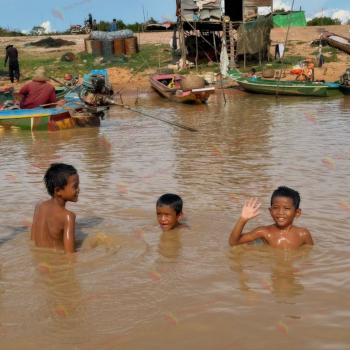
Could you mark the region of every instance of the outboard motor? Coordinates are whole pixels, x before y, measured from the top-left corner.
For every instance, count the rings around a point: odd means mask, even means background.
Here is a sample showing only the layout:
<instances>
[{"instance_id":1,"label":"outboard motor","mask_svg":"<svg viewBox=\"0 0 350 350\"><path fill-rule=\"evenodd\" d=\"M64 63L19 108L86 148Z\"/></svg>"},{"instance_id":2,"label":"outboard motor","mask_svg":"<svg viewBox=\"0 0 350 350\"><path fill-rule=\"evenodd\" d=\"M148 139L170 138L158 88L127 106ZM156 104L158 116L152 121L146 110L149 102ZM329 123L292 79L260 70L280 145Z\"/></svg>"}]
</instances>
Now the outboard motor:
<instances>
[{"instance_id":1,"label":"outboard motor","mask_svg":"<svg viewBox=\"0 0 350 350\"><path fill-rule=\"evenodd\" d=\"M107 106L111 103L108 103L106 98L114 94L110 83L108 75L106 70L93 70L90 74L84 75L82 83L83 87L80 92L79 96L81 100L90 105L95 106Z\"/></svg>"}]
</instances>

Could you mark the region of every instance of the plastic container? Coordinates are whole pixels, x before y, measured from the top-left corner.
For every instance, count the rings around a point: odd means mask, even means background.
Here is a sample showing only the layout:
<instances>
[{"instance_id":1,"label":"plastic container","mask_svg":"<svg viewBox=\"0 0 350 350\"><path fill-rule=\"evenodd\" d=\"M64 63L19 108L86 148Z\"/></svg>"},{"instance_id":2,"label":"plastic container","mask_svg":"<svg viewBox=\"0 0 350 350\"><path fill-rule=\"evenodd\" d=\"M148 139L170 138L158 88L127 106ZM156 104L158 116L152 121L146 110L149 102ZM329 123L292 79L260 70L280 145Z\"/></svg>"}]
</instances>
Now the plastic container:
<instances>
[{"instance_id":1,"label":"plastic container","mask_svg":"<svg viewBox=\"0 0 350 350\"><path fill-rule=\"evenodd\" d=\"M103 41L102 44L102 53L103 57L111 57L113 55L114 51L114 45L113 41Z\"/></svg>"},{"instance_id":2,"label":"plastic container","mask_svg":"<svg viewBox=\"0 0 350 350\"><path fill-rule=\"evenodd\" d=\"M212 84L214 80L214 73L210 72L208 73L204 73L204 79L208 84Z\"/></svg>"},{"instance_id":3,"label":"plastic container","mask_svg":"<svg viewBox=\"0 0 350 350\"><path fill-rule=\"evenodd\" d=\"M102 56L102 41L98 40L92 40L91 47L92 45L92 52L93 56L98 57L98 56Z\"/></svg>"},{"instance_id":4,"label":"plastic container","mask_svg":"<svg viewBox=\"0 0 350 350\"><path fill-rule=\"evenodd\" d=\"M85 48L86 52L92 54L92 40L86 40L85 43Z\"/></svg>"}]
</instances>

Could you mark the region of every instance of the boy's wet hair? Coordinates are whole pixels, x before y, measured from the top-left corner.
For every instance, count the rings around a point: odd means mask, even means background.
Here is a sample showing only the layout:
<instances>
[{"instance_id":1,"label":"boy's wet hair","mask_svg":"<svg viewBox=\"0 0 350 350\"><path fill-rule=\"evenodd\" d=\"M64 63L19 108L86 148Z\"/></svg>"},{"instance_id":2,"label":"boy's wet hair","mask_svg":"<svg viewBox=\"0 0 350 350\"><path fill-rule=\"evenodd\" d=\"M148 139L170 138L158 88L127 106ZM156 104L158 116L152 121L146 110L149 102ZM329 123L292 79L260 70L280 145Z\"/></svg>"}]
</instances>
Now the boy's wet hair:
<instances>
[{"instance_id":1,"label":"boy's wet hair","mask_svg":"<svg viewBox=\"0 0 350 350\"><path fill-rule=\"evenodd\" d=\"M285 186L280 186L274 191L271 197L271 208L275 197L285 197L290 198L292 199L295 210L298 210L299 209L300 201L300 194L296 191Z\"/></svg>"},{"instance_id":2,"label":"boy's wet hair","mask_svg":"<svg viewBox=\"0 0 350 350\"><path fill-rule=\"evenodd\" d=\"M252 73L256 73L256 71L253 67L251 70Z\"/></svg>"},{"instance_id":3,"label":"boy's wet hair","mask_svg":"<svg viewBox=\"0 0 350 350\"><path fill-rule=\"evenodd\" d=\"M67 184L67 181L70 176L77 174L77 170L73 166L61 163L53 163L50 167L46 172L44 178L45 185L49 195L54 196L54 189L57 187L63 190Z\"/></svg>"},{"instance_id":4,"label":"boy's wet hair","mask_svg":"<svg viewBox=\"0 0 350 350\"><path fill-rule=\"evenodd\" d=\"M158 200L156 204L157 207L169 207L175 210L176 214L177 215L181 213L182 212L183 202L180 196L179 196L175 194L164 194L166 195L162 195Z\"/></svg>"}]
</instances>

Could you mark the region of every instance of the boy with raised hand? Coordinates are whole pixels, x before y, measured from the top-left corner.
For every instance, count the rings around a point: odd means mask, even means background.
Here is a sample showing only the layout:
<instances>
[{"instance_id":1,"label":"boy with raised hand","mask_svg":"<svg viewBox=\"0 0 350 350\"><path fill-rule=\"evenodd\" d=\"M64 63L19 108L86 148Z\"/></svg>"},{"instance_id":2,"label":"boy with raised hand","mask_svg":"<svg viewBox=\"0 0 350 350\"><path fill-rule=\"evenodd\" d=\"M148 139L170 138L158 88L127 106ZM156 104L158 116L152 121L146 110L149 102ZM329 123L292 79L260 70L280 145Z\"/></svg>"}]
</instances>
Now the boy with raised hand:
<instances>
[{"instance_id":1,"label":"boy with raised hand","mask_svg":"<svg viewBox=\"0 0 350 350\"><path fill-rule=\"evenodd\" d=\"M260 214L259 210L261 203L257 204L257 199L253 200L252 197L249 202L246 200L242 210L241 216L233 230L229 238L229 244L233 246L247 243L256 239L261 238L272 247L286 249L284 248L296 249L305 244L310 245L314 244L310 233L307 229L299 227L293 225L293 221L301 215L301 209L299 208L300 200L300 196L298 192L285 186L281 186L273 192L271 199L271 206L269 210L275 224L267 226L261 226L248 233L242 234L243 229L246 223Z\"/></svg>"},{"instance_id":2,"label":"boy with raised hand","mask_svg":"<svg viewBox=\"0 0 350 350\"><path fill-rule=\"evenodd\" d=\"M72 253L76 252L75 241L75 214L65 208L66 201L77 202L80 190L79 185L79 176L76 169L73 166L60 163L51 164L44 177L45 185L49 194L52 198L46 201L40 201L36 206L34 214L33 223L31 230L31 240L35 242L35 245L39 247L52 248L65 251L65 253Z\"/></svg>"}]
</instances>

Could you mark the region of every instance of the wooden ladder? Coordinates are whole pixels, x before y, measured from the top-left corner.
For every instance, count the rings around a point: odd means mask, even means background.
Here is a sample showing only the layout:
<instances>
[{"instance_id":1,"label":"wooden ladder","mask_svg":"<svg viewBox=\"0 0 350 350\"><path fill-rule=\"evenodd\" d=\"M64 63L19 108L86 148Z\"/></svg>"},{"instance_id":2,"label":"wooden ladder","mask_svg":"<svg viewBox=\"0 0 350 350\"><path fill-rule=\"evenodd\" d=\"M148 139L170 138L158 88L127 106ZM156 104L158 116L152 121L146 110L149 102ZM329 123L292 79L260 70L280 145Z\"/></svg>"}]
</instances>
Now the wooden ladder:
<instances>
[{"instance_id":1,"label":"wooden ladder","mask_svg":"<svg viewBox=\"0 0 350 350\"><path fill-rule=\"evenodd\" d=\"M230 68L235 67L235 60L234 41L234 34L233 23L230 21L226 22L225 20L224 25L224 38L226 42L226 47L228 55L229 61L229 66Z\"/></svg>"}]
</instances>

